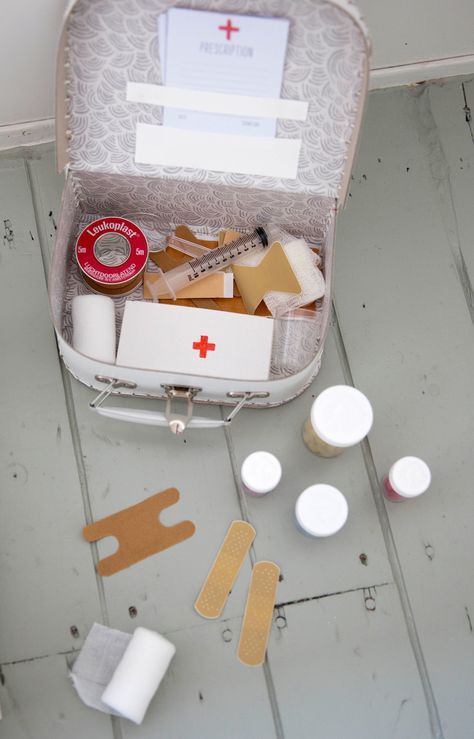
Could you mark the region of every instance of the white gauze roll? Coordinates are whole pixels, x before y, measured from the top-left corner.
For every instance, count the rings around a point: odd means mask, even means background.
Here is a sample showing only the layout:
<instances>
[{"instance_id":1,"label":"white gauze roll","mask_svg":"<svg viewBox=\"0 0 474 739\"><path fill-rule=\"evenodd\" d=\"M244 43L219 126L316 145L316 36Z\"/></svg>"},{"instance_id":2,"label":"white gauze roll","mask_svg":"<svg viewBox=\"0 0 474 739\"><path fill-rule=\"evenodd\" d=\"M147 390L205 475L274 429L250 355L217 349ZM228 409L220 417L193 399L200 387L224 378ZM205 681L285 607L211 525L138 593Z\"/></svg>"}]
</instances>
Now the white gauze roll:
<instances>
[{"instance_id":1,"label":"white gauze roll","mask_svg":"<svg viewBox=\"0 0 474 739\"><path fill-rule=\"evenodd\" d=\"M72 298L73 347L83 354L94 359L114 364L116 355L115 305L112 298L99 295L82 295Z\"/></svg>"},{"instance_id":2,"label":"white gauze roll","mask_svg":"<svg viewBox=\"0 0 474 739\"><path fill-rule=\"evenodd\" d=\"M175 646L162 636L145 628L137 627L116 669L110 682L102 695L102 702L119 714L138 724L142 722L150 702L158 688L176 651Z\"/></svg>"}]
</instances>

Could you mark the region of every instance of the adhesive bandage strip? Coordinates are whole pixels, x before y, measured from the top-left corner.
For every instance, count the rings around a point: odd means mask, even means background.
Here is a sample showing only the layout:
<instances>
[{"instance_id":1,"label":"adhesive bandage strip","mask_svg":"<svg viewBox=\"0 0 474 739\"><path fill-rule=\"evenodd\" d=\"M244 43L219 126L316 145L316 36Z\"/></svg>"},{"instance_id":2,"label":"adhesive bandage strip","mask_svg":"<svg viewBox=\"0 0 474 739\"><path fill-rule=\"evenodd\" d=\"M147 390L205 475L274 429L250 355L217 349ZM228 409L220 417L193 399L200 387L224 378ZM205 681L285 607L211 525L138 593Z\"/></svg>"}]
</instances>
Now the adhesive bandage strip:
<instances>
[{"instance_id":1,"label":"adhesive bandage strip","mask_svg":"<svg viewBox=\"0 0 474 739\"><path fill-rule=\"evenodd\" d=\"M224 606L251 545L256 535L255 529L245 521L233 521L229 528L223 543L211 568L194 606L196 611L205 618L212 619L218 618L222 612Z\"/></svg>"},{"instance_id":2,"label":"adhesive bandage strip","mask_svg":"<svg viewBox=\"0 0 474 739\"><path fill-rule=\"evenodd\" d=\"M84 527L83 536L88 542L94 542L106 537L113 536L118 540L119 546L115 553L100 560L96 566L97 572L103 576L109 576L152 555L164 550L191 537L195 531L195 525L190 521L182 521L172 526L166 526L161 523L159 516L162 511L178 502L180 495L176 488L169 488L148 498L143 501Z\"/></svg>"},{"instance_id":3,"label":"adhesive bandage strip","mask_svg":"<svg viewBox=\"0 0 474 739\"><path fill-rule=\"evenodd\" d=\"M275 563L267 561L261 561L256 563L253 569L251 582L248 594L237 654L240 661L247 665L254 666L261 665L264 661L271 626L272 618L280 572L280 568Z\"/></svg>"}]
</instances>

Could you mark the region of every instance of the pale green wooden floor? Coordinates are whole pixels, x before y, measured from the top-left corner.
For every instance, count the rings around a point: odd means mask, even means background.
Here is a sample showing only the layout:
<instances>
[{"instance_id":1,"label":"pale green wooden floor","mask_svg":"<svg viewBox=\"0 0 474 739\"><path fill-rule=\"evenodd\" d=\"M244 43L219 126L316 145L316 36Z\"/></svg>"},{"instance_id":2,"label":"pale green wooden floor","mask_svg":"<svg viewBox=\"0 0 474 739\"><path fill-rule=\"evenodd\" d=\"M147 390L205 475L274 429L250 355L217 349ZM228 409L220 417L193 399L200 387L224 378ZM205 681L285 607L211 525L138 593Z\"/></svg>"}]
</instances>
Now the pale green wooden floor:
<instances>
[{"instance_id":1,"label":"pale green wooden floor","mask_svg":"<svg viewBox=\"0 0 474 739\"><path fill-rule=\"evenodd\" d=\"M66 374L59 363L48 313L45 274L58 216L61 179L54 175L52 151L35 150L0 160L0 282L1 320L0 664L1 739L189 739L193 738L382 739L468 738L474 736L474 560L473 403L474 146L467 108L474 99L474 82L372 94L347 210L340 219L337 242L334 318L320 375L305 395L281 409L241 412L228 434L221 430L189 433L186 439L174 438L165 430L123 425L93 416L87 407L92 394ZM170 671L141 728L83 707L68 680L67 669L94 620L128 631L140 624L167 634L179 650ZM204 622L192 609L194 598L230 520L244 515L259 531L251 557L275 559L283 574L265 668L245 668L234 657L251 563L245 566L220 622ZM198 530L190 540L103 581L95 575L94 560L109 549L92 550L81 538L83 523L116 511L172 484L180 489L183 502L166 519L191 518ZM314 395L329 384L352 381L372 399L377 418L369 442L332 461L311 456L300 440L300 428ZM313 542L298 533L291 518L295 499L303 488L316 481L332 482L346 494L351 509L348 524L338 537ZM407 505L389 505L380 497L378 480L393 460L405 454L419 454L432 465L434 483L428 495ZM283 460L284 476L280 490L262 501L241 496L234 476L244 456L259 447L275 452Z\"/></svg>"}]
</instances>

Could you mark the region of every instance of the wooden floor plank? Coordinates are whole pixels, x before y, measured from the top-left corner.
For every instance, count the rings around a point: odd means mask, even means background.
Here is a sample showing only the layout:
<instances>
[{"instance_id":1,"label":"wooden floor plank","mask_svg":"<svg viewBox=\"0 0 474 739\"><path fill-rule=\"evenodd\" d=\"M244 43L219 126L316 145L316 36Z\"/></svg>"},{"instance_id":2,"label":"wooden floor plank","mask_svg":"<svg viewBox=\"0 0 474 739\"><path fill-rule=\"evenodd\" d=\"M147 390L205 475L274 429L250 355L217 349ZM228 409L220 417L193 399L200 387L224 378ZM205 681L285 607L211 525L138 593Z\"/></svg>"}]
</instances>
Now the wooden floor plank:
<instances>
[{"instance_id":1,"label":"wooden floor plank","mask_svg":"<svg viewBox=\"0 0 474 739\"><path fill-rule=\"evenodd\" d=\"M333 336L330 331L325 350L322 369L312 386L301 396L288 404L274 409L242 412L235 420L230 430L238 475L243 461L249 453L261 449L274 453L281 461L283 473L281 483L275 491L262 498L243 495L249 519L258 531L254 546L257 558L273 560L279 564L284 578L279 587L278 600L288 601L387 582L391 582L392 578L360 448L352 448L338 458L322 459L308 450L302 440L302 426L309 413L314 397L327 386L344 382ZM349 517L344 529L335 536L319 540L306 536L297 528L294 511L298 495L309 486L316 483L329 483L339 488L347 498L349 506ZM366 554L366 564L361 563L360 554Z\"/></svg>"},{"instance_id":2,"label":"wooden floor plank","mask_svg":"<svg viewBox=\"0 0 474 739\"><path fill-rule=\"evenodd\" d=\"M59 218L61 197L64 181L63 175L56 173L55 151L52 146L34 148L26 160L26 164L32 190L39 232L43 244L47 245L51 254L55 241L57 225Z\"/></svg>"},{"instance_id":3,"label":"wooden floor plank","mask_svg":"<svg viewBox=\"0 0 474 739\"><path fill-rule=\"evenodd\" d=\"M128 629L139 623L164 631L197 626L203 621L193 609L194 601L232 520L241 518L224 437L222 430L210 430L187 434L185 438L173 436L169 430L111 421L93 414L87 407L93 393L75 382L73 389L94 519L97 520L136 503L168 487L178 487L181 497L177 504L163 512L161 519L167 526L183 520L192 520L197 529L193 537L103 580L112 626ZM245 579L249 574L250 564L248 560L226 607L225 617L241 615L245 601ZM150 402L131 399L114 398L114 405L150 408ZM113 541L106 539L99 543L100 557L113 553L116 546ZM137 608L139 619L130 621L129 606ZM219 409L210 407L205 414L217 416Z\"/></svg>"},{"instance_id":4,"label":"wooden floor plank","mask_svg":"<svg viewBox=\"0 0 474 739\"><path fill-rule=\"evenodd\" d=\"M273 736L273 722L262 670L246 672L235 656L237 627L229 627L226 620L243 613L250 574L250 561L245 563L220 620L207 624L193 609L194 602L231 521L241 517L223 431L217 430L190 433L184 438L173 436L168 430L124 424L95 416L88 408L92 392L74 382L74 395L93 513L96 520L135 503L167 487L177 487L182 495L179 503L162 514L162 522L169 525L184 519L194 521L197 531L192 538L103 580L110 622L113 627L129 631L140 625L166 634L177 645L177 656L172 668L172 678L167 681L144 727L137 729L124 725L125 736L147 738L162 730L164 736L183 737L206 735L225 725L229 737L250 736ZM151 407L144 401L116 398L113 404ZM100 557L110 554L116 546L105 539L99 546ZM240 710L241 703L253 699L252 717ZM221 635L230 628L233 633L231 647ZM218 408L206 409L206 415L218 416ZM209 697L199 701L199 692Z\"/></svg>"},{"instance_id":5,"label":"wooden floor plank","mask_svg":"<svg viewBox=\"0 0 474 739\"><path fill-rule=\"evenodd\" d=\"M3 718L0 722L0 738L5 739L86 739L112 739L113 735L110 716L88 708L78 699L68 675L67 661L63 654L10 665L3 665L4 684L0 686L0 703L2 707Z\"/></svg>"},{"instance_id":6,"label":"wooden floor plank","mask_svg":"<svg viewBox=\"0 0 474 739\"><path fill-rule=\"evenodd\" d=\"M416 92L403 90L371 96L349 207L340 220L336 269L336 298L342 333L355 383L371 397L377 415L370 441L378 476L382 476L394 460L409 453L421 456L432 466L433 484L426 496L406 504L386 504L420 641L441 719L446 739L464 736L474 719L470 690L474 649L471 615L474 611L472 580L469 564L474 556L471 468L474 429L472 420L474 347L471 320L446 233L429 157L419 131L420 99Z\"/></svg>"},{"instance_id":7,"label":"wooden floor plank","mask_svg":"<svg viewBox=\"0 0 474 739\"><path fill-rule=\"evenodd\" d=\"M244 496L249 519L258 531L254 546L258 559L272 559L280 565L284 579L279 586L276 603L285 605L278 609L273 627L269 660L286 737L313 737L316 724L327 739L348 736L364 739L374 724L374 736L410 737L428 737L430 732L423 692L396 589L360 447L356 447L333 459L321 459L307 450L301 438L301 428L315 395L330 385L345 382L332 331L330 332L320 373L309 390L290 404L274 410L243 412L230 429L238 469L247 454L260 448L275 453L282 461L283 475L279 488L263 498ZM309 485L322 482L333 484L346 495L349 505L349 517L344 529L333 537L319 540L303 535L296 525L293 509L299 493ZM359 644L370 644L373 635L369 628L373 614L366 609L365 600L379 612L372 618L379 624L375 644L354 659L353 649ZM384 649L391 655L393 643L397 645L395 663L380 673L379 683L374 685L370 671L377 671L377 655L385 666ZM334 687L339 677L346 690L346 711L336 712ZM333 606L333 616L321 620L320 603ZM401 704L404 713L405 701L410 708L403 717L403 732L395 720ZM339 624L346 630L344 644L339 644ZM278 629L280 619L288 615L286 627ZM326 681L328 670L334 676L329 686ZM330 598L316 599L330 593L342 595ZM374 695L383 695L385 700L375 700ZM315 606L307 608L306 598Z\"/></svg>"},{"instance_id":8,"label":"wooden floor plank","mask_svg":"<svg viewBox=\"0 0 474 739\"><path fill-rule=\"evenodd\" d=\"M472 218L472 201L474 189L474 123L472 119L474 108L474 80L462 82L428 86L423 95L419 128L427 131L421 140L426 149L442 215L443 226L447 241L453 253L453 259L471 314L471 318L474 322L474 299L473 294L474 274L474 250L472 246L473 223Z\"/></svg>"},{"instance_id":9,"label":"wooden floor plank","mask_svg":"<svg viewBox=\"0 0 474 739\"><path fill-rule=\"evenodd\" d=\"M429 739L431 735L423 692L417 674L415 662L405 641L401 639L400 622L394 615L400 611L397 590L391 585L366 591L359 591L315 600L281 609L276 619L279 628L273 629L268 652L280 705L285 736L309 739L319 736L329 739L365 739L369 737L407 739Z\"/></svg>"},{"instance_id":10,"label":"wooden floor plank","mask_svg":"<svg viewBox=\"0 0 474 739\"><path fill-rule=\"evenodd\" d=\"M221 623L201 621L198 627L167 634L168 638L176 645L177 651L168 673L141 727L136 727L128 722L122 721L124 739L154 739L159 736L175 739L189 739L193 737L211 737L231 739L272 739L275 735L270 707L266 694L263 672L261 668L249 668L240 663L236 656L241 620L233 617Z\"/></svg>"},{"instance_id":11,"label":"wooden floor plank","mask_svg":"<svg viewBox=\"0 0 474 739\"><path fill-rule=\"evenodd\" d=\"M84 519L80 485L78 480L55 343L50 320L41 253L25 167L21 159L0 161L0 219L4 232L0 248L0 297L4 319L2 323L2 360L0 366L0 409L2 420L0 431L0 479L2 512L0 518L0 663L63 651L77 646L78 642L71 632L72 625L82 637L86 627L93 620L101 617L90 553L82 545L79 534Z\"/></svg>"}]
</instances>

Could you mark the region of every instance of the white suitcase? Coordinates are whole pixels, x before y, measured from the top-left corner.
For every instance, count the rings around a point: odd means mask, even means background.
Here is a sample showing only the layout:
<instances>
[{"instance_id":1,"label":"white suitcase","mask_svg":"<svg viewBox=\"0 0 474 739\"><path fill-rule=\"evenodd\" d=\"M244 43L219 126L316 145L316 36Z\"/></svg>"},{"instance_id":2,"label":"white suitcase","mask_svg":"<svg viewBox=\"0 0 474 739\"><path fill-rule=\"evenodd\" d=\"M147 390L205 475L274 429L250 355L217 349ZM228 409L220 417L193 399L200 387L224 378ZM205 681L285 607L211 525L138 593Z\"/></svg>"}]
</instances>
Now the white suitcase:
<instances>
[{"instance_id":1,"label":"white suitcase","mask_svg":"<svg viewBox=\"0 0 474 739\"><path fill-rule=\"evenodd\" d=\"M103 415L131 422L170 426L171 431L228 424L243 405L262 408L283 404L302 393L319 371L330 311L335 222L338 210L345 200L366 97L368 74L369 41L357 8L351 0L187 0L185 8L222 11L226 18L233 13L290 18L290 28L281 98L309 101L307 121L278 120L277 137L302 139L297 178L290 179L134 163L136 123L161 124L162 107L126 101L126 86L129 81L161 84L158 48L158 16L175 4L167 0L75 0L66 15L59 47L57 83L57 165L67 173L49 283L52 314L61 355L67 368L81 382L101 392L90 408ZM243 230L265 223L275 223L322 246L327 289L321 308L320 342L308 365L292 376L251 382L226 378L133 369L95 361L72 348L70 308L73 295L87 291L80 277L72 254L75 239L86 222L104 216L155 212L152 229L164 234L180 222L211 233L228 226ZM167 399L166 413L104 406L104 401L111 394ZM235 406L224 421L192 417L193 403L223 403ZM171 400L181 397L189 402L185 415L172 414ZM118 312L123 311L125 298L116 299Z\"/></svg>"}]
</instances>

